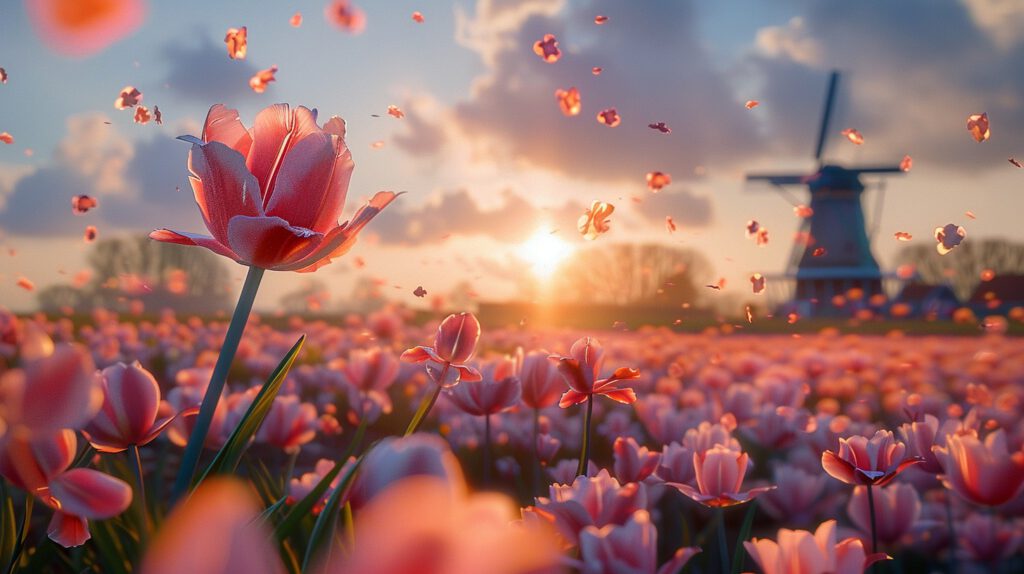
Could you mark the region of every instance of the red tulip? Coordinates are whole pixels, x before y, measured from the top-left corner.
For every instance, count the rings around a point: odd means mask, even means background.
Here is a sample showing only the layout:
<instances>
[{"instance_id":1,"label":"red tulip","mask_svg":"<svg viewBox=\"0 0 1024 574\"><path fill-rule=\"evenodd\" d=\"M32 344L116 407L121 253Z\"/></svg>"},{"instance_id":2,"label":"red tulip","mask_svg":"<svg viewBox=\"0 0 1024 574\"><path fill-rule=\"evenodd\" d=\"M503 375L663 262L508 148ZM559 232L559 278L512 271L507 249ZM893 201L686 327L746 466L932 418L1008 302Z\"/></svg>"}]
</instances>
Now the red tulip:
<instances>
[{"instance_id":1,"label":"red tulip","mask_svg":"<svg viewBox=\"0 0 1024 574\"><path fill-rule=\"evenodd\" d=\"M481 374L474 368L464 364L474 355L481 331L479 321L472 313L451 314L443 320L438 328L433 347L427 346L417 346L402 353L401 360L416 363L428 362L428 372L437 383L446 386L451 386L450 378L446 373L443 378L431 363L442 365L442 373L448 368L453 369L457 372L456 384L460 381L473 382L481 380Z\"/></svg>"},{"instance_id":2,"label":"red tulip","mask_svg":"<svg viewBox=\"0 0 1024 574\"><path fill-rule=\"evenodd\" d=\"M564 408L584 402L593 395L603 395L617 402L631 404L636 401L635 391L630 388L621 388L617 386L620 382L639 378L640 374L638 370L624 367L615 370L609 378L598 379L602 367L604 350L599 341L591 337L585 337L576 341L571 348L569 357L552 355L551 358L557 360L557 368L570 389L564 393L559 403L560 407Z\"/></svg>"},{"instance_id":3,"label":"red tulip","mask_svg":"<svg viewBox=\"0 0 1024 574\"><path fill-rule=\"evenodd\" d=\"M696 489L689 485L677 483L667 483L695 501L712 508L733 506L747 502L759 495L775 488L774 486L754 488L746 492L741 491L744 477L748 467L748 454L721 445L717 445L702 453L694 453L694 465L697 485Z\"/></svg>"},{"instance_id":4,"label":"red tulip","mask_svg":"<svg viewBox=\"0 0 1024 574\"><path fill-rule=\"evenodd\" d=\"M870 440L862 436L854 436L847 439L839 438L839 454L826 450L822 455L822 464L825 471L834 478L851 485L865 485L884 486L911 465L919 463L921 459L913 457L905 457L906 447L903 443L896 441L892 432L879 430Z\"/></svg>"},{"instance_id":5,"label":"red tulip","mask_svg":"<svg viewBox=\"0 0 1024 574\"><path fill-rule=\"evenodd\" d=\"M379 192L346 223L338 224L345 201L354 164L345 140L345 124L340 118L333 118L321 129L316 122L316 112L303 107L292 110L285 104L273 105L259 113L250 133L241 122L236 111L217 103L209 110L201 139L190 136L182 138L193 144L189 157L190 180L205 223L212 237L160 229L149 234L155 240L186 245L199 245L245 265L280 271L312 272L344 254L353 246L358 232L397 196L391 192Z\"/></svg>"},{"instance_id":6,"label":"red tulip","mask_svg":"<svg viewBox=\"0 0 1024 574\"><path fill-rule=\"evenodd\" d=\"M951 434L946 438L946 447L934 446L933 450L943 468L943 473L940 478L948 489L952 490L967 500L983 506L998 506L1016 498L1024 488L1024 450L1009 454L1005 433L1001 429L992 432L982 442L974 431L967 434Z\"/></svg>"},{"instance_id":7,"label":"red tulip","mask_svg":"<svg viewBox=\"0 0 1024 574\"><path fill-rule=\"evenodd\" d=\"M150 443L175 417L169 417L156 422L160 403L160 389L154 377L136 361L130 365L118 363L101 371L101 383L104 399L102 408L82 432L97 451L109 453L123 452L133 445L141 446Z\"/></svg>"}]
</instances>

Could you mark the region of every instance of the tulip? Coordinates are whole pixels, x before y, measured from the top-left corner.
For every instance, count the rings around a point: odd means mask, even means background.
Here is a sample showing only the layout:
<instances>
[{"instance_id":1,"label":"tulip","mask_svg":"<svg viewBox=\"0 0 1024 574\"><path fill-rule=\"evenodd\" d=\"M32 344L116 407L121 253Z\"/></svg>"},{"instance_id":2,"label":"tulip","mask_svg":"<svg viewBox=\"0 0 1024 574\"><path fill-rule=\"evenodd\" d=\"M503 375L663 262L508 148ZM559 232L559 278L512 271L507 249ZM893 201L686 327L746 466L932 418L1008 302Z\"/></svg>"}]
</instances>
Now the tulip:
<instances>
[{"instance_id":1,"label":"tulip","mask_svg":"<svg viewBox=\"0 0 1024 574\"><path fill-rule=\"evenodd\" d=\"M671 482L667 483L695 501L712 508L723 508L748 502L759 495L775 488L774 486L754 488L748 491L741 491L743 481L748 468L748 454L721 445L717 445L702 453L694 452L693 459L697 488L684 484Z\"/></svg>"},{"instance_id":2,"label":"tulip","mask_svg":"<svg viewBox=\"0 0 1024 574\"><path fill-rule=\"evenodd\" d=\"M519 402L521 394L520 382L513 374L509 363L500 363L487 368L480 382L462 384L454 387L449 396L454 404L465 413L476 416L483 416L485 420L484 447L484 483L489 484L491 465L491 416L511 408Z\"/></svg>"},{"instance_id":3,"label":"tulip","mask_svg":"<svg viewBox=\"0 0 1024 574\"><path fill-rule=\"evenodd\" d=\"M626 438L618 437L613 444L615 476L622 482L639 482L652 475L659 465L661 458L661 454L657 452L651 452L647 447L641 447L633 437Z\"/></svg>"},{"instance_id":4,"label":"tulip","mask_svg":"<svg viewBox=\"0 0 1024 574\"><path fill-rule=\"evenodd\" d=\"M807 531L782 529L778 530L777 541L755 538L750 541L744 542L744 546L765 574L861 574L877 561L889 558L883 554L867 554L861 541L855 538L849 538L837 543L836 538L836 520L829 520L821 524L813 534Z\"/></svg>"},{"instance_id":5,"label":"tulip","mask_svg":"<svg viewBox=\"0 0 1024 574\"><path fill-rule=\"evenodd\" d=\"M874 497L874 511L876 515L880 513L887 518L880 522L877 529L877 538L884 544L891 544L897 542L912 529L921 513L921 502L916 489L912 485L904 483L895 483L887 487L879 490ZM865 487L857 486L847 505L847 512L854 524L862 531L870 532L870 513Z\"/></svg>"},{"instance_id":6,"label":"tulip","mask_svg":"<svg viewBox=\"0 0 1024 574\"><path fill-rule=\"evenodd\" d=\"M932 449L933 445L943 445L945 441L945 433L942 433L938 419L932 415L926 414L923 419L903 424L899 430L902 439L911 455L922 458L922 462L915 468L919 470L932 474L942 473L942 466Z\"/></svg>"},{"instance_id":7,"label":"tulip","mask_svg":"<svg viewBox=\"0 0 1024 574\"><path fill-rule=\"evenodd\" d=\"M83 545L90 537L87 520L92 519L107 519L119 515L132 503L132 489L127 483L98 471L86 468L68 469L75 456L77 441L74 431L66 430L47 436L39 436L31 440L24 437L13 437L0 452L0 474L13 484L29 493L55 511L48 528L50 539L66 548Z\"/></svg>"},{"instance_id":8,"label":"tulip","mask_svg":"<svg viewBox=\"0 0 1024 574\"><path fill-rule=\"evenodd\" d=\"M180 138L193 144L189 154L190 183L211 237L162 229L151 233L150 237L159 241L203 247L251 267L282 271L312 272L350 250L359 232L397 196L392 192L379 192L347 222L339 225L354 165L350 151L345 142L345 123L335 116L321 128L317 124L317 112L301 106L293 110L286 104L277 104L260 111L251 131L246 129L235 110L216 104L208 112L201 138L186 136Z\"/></svg>"},{"instance_id":9,"label":"tulip","mask_svg":"<svg viewBox=\"0 0 1024 574\"><path fill-rule=\"evenodd\" d=\"M233 479L216 478L205 481L183 504L174 509L148 548L140 566L140 574L227 574L244 572L248 574L282 574L286 571L274 547L266 542L270 537L263 520L257 520L260 509L257 498L249 487Z\"/></svg>"},{"instance_id":10,"label":"tulip","mask_svg":"<svg viewBox=\"0 0 1024 574\"><path fill-rule=\"evenodd\" d=\"M551 485L549 498L538 497L536 506L527 511L554 525L569 545L577 545L583 529L590 525L599 528L609 525L624 525L636 511L647 507L647 491L642 483L621 484L605 470L601 469L595 477L577 476L572 485L558 484Z\"/></svg>"},{"instance_id":11,"label":"tulip","mask_svg":"<svg viewBox=\"0 0 1024 574\"><path fill-rule=\"evenodd\" d=\"M951 434L946 438L946 447L936 446L931 447L944 470L940 478L945 486L967 500L983 506L994 507L1013 500L1024 490L1024 450L1009 454L1005 432L1001 429L991 432L982 442L974 431L965 434Z\"/></svg>"},{"instance_id":12,"label":"tulip","mask_svg":"<svg viewBox=\"0 0 1024 574\"><path fill-rule=\"evenodd\" d=\"M646 510L637 510L624 526L608 525L601 528L589 526L582 531L580 538L581 574L677 574L689 560L702 550L695 547L686 547L678 549L669 560L658 569L657 562L657 532Z\"/></svg>"},{"instance_id":13,"label":"tulip","mask_svg":"<svg viewBox=\"0 0 1024 574\"><path fill-rule=\"evenodd\" d=\"M359 508L367 504L394 482L413 476L435 476L453 484L464 484L462 472L457 460L446 442L438 436L423 434L399 438L385 438L367 453L351 488L349 500L354 508Z\"/></svg>"},{"instance_id":14,"label":"tulip","mask_svg":"<svg viewBox=\"0 0 1024 574\"><path fill-rule=\"evenodd\" d=\"M374 348L369 350L354 350L350 352L348 359L340 365L340 371L348 386L349 404L359 412L356 412L361 419L370 415L373 423L380 414L390 414L393 406L387 391L397 377L400 365L395 356L390 352L380 348Z\"/></svg>"},{"instance_id":15,"label":"tulip","mask_svg":"<svg viewBox=\"0 0 1024 574\"><path fill-rule=\"evenodd\" d=\"M640 374L638 370L624 367L615 370L609 378L598 379L602 367L604 351L599 341L591 337L585 337L576 341L570 349L570 357L551 355L556 362L558 370L569 387L559 402L560 407L565 408L585 401L587 405L583 423L583 436L580 460L577 470L578 475L584 474L588 466L590 451L591 422L594 395L603 395L617 402L629 405L637 401L634 389L617 387L618 383L639 378Z\"/></svg>"},{"instance_id":16,"label":"tulip","mask_svg":"<svg viewBox=\"0 0 1024 574\"><path fill-rule=\"evenodd\" d=\"M272 404L271 408L257 434L257 440L273 445L282 449L287 453L297 453L301 446L315 439L317 421L318 421L316 409L312 404L300 402L299 398L295 395L277 396Z\"/></svg>"},{"instance_id":17,"label":"tulip","mask_svg":"<svg viewBox=\"0 0 1024 574\"><path fill-rule=\"evenodd\" d=\"M777 520L800 525L808 524L813 520L820 506L818 502L825 490L827 478L819 472L813 474L806 472L799 467L787 465L778 465L773 468L772 483L776 485L776 489L766 493L760 499L760 508Z\"/></svg>"},{"instance_id":18,"label":"tulip","mask_svg":"<svg viewBox=\"0 0 1024 574\"><path fill-rule=\"evenodd\" d=\"M435 384L434 392L428 395L421 404L406 431L405 436L413 434L418 428L436 402L442 388L457 385L460 381L471 382L481 381L481 374L475 369L465 364L474 355L480 335L480 323L472 313L451 314L441 322L436 333L433 346L417 346L402 353L401 360L414 363L426 363L426 371Z\"/></svg>"},{"instance_id":19,"label":"tulip","mask_svg":"<svg viewBox=\"0 0 1024 574\"><path fill-rule=\"evenodd\" d=\"M152 374L135 361L130 365L119 363L101 370L100 377L104 405L82 432L90 443L98 452L111 453L123 452L134 446L143 446L154 440L165 427L172 422L174 417L170 417L157 422L160 400L160 389Z\"/></svg>"},{"instance_id":20,"label":"tulip","mask_svg":"<svg viewBox=\"0 0 1024 574\"><path fill-rule=\"evenodd\" d=\"M1013 523L1000 520L996 516L973 513L965 520L961 539L965 555L972 560L986 562L996 566L1006 561L1019 551L1024 540L1024 533L1019 522ZM994 571L1000 571L997 566Z\"/></svg>"},{"instance_id":21,"label":"tulip","mask_svg":"<svg viewBox=\"0 0 1024 574\"><path fill-rule=\"evenodd\" d=\"M549 359L549 354L543 351L533 351L524 355L521 346L517 351L517 372L522 386L522 402L533 410L533 442L539 449L540 421L540 410L557 403L562 392L562 380L556 368ZM541 479L541 462L546 460L535 450L532 476L534 493L539 490Z\"/></svg>"}]
</instances>

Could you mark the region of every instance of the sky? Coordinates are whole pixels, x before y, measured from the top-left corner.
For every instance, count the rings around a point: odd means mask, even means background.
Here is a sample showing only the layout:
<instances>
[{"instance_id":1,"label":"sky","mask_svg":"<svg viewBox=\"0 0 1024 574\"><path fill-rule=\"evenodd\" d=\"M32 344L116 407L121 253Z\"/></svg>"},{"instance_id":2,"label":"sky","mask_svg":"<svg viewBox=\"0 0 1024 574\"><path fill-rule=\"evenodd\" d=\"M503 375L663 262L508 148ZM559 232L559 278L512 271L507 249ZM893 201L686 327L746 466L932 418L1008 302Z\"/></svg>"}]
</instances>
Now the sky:
<instances>
[{"instance_id":1,"label":"sky","mask_svg":"<svg viewBox=\"0 0 1024 574\"><path fill-rule=\"evenodd\" d=\"M12 134L15 143L0 146L0 282L0 303L15 310L32 309L35 295L16 285L25 276L39 288L69 281L93 246L81 239L86 225L96 225L101 238L143 233L161 227L205 233L187 181L187 145L173 138L200 132L207 109L218 102L237 109L248 124L262 107L281 102L318 109L323 119L336 114L348 121L347 141L355 159L346 216L379 189L407 192L368 227L353 253L314 274L269 273L256 306L271 309L281 295L317 279L341 302L360 276L382 279L391 298L413 305L424 304L411 293L418 286L439 294L467 281L483 301L515 298L517 277L537 269L522 244L551 233L571 250L619 242L657 242L701 250L715 269L702 283L726 278L728 289L748 294L750 273L783 274L799 221L786 197L743 180L745 172L813 172L812 154L828 75L835 68L843 73L825 157L845 165L892 165L912 155L910 173L870 180L864 199L877 259L889 271L901 246L892 234L908 231L916 242L934 243L931 230L951 222L966 227L967 241L995 237L1024 242L1020 219L1024 173L1007 160L1024 152L1024 2L1013 0L777 0L641 0L568 0L352 1L367 14L365 30L357 35L336 28L324 19L325 0L150 1L139 29L89 58L70 58L50 48L30 22L23 1L0 5L0 64L10 77L0 88L0 131ZM132 123L132 110L115 110L113 100L129 84L162 110L164 125ZM576 231L576 220L595 199L616 205L609 231L590 243ZM226 29L247 26L249 55L243 60L229 60L224 42ZM581 92L582 113L563 116L553 93L571 86ZM978 144L966 129L967 116L984 112L991 121L991 139ZM555 34L563 54L556 63L545 63L531 47L547 34ZM249 76L272 65L278 66L277 81L260 95L248 88ZM743 234L750 218L771 230L772 242L760 248ZM72 215L69 198L82 193L98 198L100 206L84 216ZM673 182L656 195L646 188L645 173L670 172ZM595 114L608 107L617 109L622 123L613 129L599 123ZM854 127L865 136L863 145L853 145L839 132ZM664 121L673 131L665 135L646 126ZM390 104L406 112L400 120L386 114ZM233 280L240 281L245 269L231 262ZM297 10L305 17L300 28L288 23ZM668 233L664 217L672 216L679 229ZM807 202L806 190L794 188L791 196Z\"/></svg>"}]
</instances>

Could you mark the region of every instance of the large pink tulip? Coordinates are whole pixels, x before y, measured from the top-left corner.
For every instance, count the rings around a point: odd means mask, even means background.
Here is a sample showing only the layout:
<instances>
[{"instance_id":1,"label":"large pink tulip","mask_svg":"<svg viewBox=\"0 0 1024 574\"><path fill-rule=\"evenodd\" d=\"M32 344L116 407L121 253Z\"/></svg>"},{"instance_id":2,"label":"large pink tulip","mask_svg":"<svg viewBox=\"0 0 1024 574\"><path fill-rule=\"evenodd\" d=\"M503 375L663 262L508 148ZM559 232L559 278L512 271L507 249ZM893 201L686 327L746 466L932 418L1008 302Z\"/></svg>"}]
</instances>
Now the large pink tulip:
<instances>
[{"instance_id":1,"label":"large pink tulip","mask_svg":"<svg viewBox=\"0 0 1024 574\"><path fill-rule=\"evenodd\" d=\"M529 407L537 409L551 406L557 403L564 389L562 379L559 375L556 368L549 359L549 354L542 351L533 351L520 358L519 365L519 376L522 387L522 402Z\"/></svg>"},{"instance_id":2,"label":"large pink tulip","mask_svg":"<svg viewBox=\"0 0 1024 574\"><path fill-rule=\"evenodd\" d=\"M270 534L261 520L255 520L260 511L255 493L245 485L232 479L217 478L203 482L192 495L172 512L148 548L140 569L141 574L230 574L243 572L249 574L283 574L285 570L274 545L269 543Z\"/></svg>"},{"instance_id":3,"label":"large pink tulip","mask_svg":"<svg viewBox=\"0 0 1024 574\"><path fill-rule=\"evenodd\" d=\"M537 505L529 512L538 515L553 524L566 541L572 545L577 544L582 530L588 526L603 527L610 524L622 525L627 522L634 512L647 506L647 492L644 484L640 483L621 484L602 468L594 477L578 476L572 484L556 484L550 485L550 498L537 498Z\"/></svg>"},{"instance_id":4,"label":"large pink tulip","mask_svg":"<svg viewBox=\"0 0 1024 574\"><path fill-rule=\"evenodd\" d=\"M119 363L101 370L101 384L104 400L100 410L83 431L87 439L97 451L109 453L123 452L133 445L142 446L153 440L174 418L170 417L157 421L160 404L160 391L156 379L136 361L130 365Z\"/></svg>"},{"instance_id":5,"label":"large pink tulip","mask_svg":"<svg viewBox=\"0 0 1024 574\"><path fill-rule=\"evenodd\" d=\"M695 501L709 507L726 507L744 503L776 487L760 487L742 492L742 485L748 466L748 454L719 445L717 445L702 453L696 452L693 457L697 485L696 489L687 484L667 483Z\"/></svg>"},{"instance_id":6,"label":"large pink tulip","mask_svg":"<svg viewBox=\"0 0 1024 574\"><path fill-rule=\"evenodd\" d=\"M659 568L657 564L657 532L646 510L637 510L625 525L607 525L601 528L591 526L585 527L580 536L580 554L582 565L581 574L677 574L689 560L702 550L695 547L686 547L678 549L668 561Z\"/></svg>"},{"instance_id":7,"label":"large pink tulip","mask_svg":"<svg viewBox=\"0 0 1024 574\"><path fill-rule=\"evenodd\" d=\"M350 500L354 507L358 508L365 505L394 482L413 476L434 476L442 478L453 484L460 484L464 482L461 469L457 460L446 442L438 436L423 434L415 434L402 438L385 438L367 453L351 489Z\"/></svg>"},{"instance_id":8,"label":"large pink tulip","mask_svg":"<svg viewBox=\"0 0 1024 574\"><path fill-rule=\"evenodd\" d=\"M862 574L875 562L888 558L883 554L867 554L862 542L854 538L849 538L837 543L836 536L836 521L830 520L822 523L814 533L801 530L779 529L777 541L755 538L743 544L765 574Z\"/></svg>"},{"instance_id":9,"label":"large pink tulip","mask_svg":"<svg viewBox=\"0 0 1024 574\"><path fill-rule=\"evenodd\" d=\"M947 437L945 447L934 446L933 450L942 466L944 472L940 477L946 487L968 500L982 506L998 506L1016 498L1024 488L1024 451L1009 452L1005 433L1000 429L988 435L983 442L974 432L966 434L952 434Z\"/></svg>"},{"instance_id":10,"label":"large pink tulip","mask_svg":"<svg viewBox=\"0 0 1024 574\"><path fill-rule=\"evenodd\" d=\"M822 466L827 473L838 480L853 485L865 485L884 486L911 465L921 462L920 458L906 456L906 446L895 439L892 432L879 430L870 440L863 436L854 436L847 439L839 438L839 452L825 451L822 455Z\"/></svg>"},{"instance_id":11,"label":"large pink tulip","mask_svg":"<svg viewBox=\"0 0 1024 574\"><path fill-rule=\"evenodd\" d=\"M587 401L592 395L603 395L617 402L631 404L636 401L636 393L632 388L619 388L618 383L639 378L640 374L637 369L623 367L615 370L610 377L599 379L604 357L604 350L597 338L585 337L576 341L571 348L569 357L554 355L550 358L557 360L557 369L570 389L563 394L559 403L560 407L564 408Z\"/></svg>"},{"instance_id":12,"label":"large pink tulip","mask_svg":"<svg viewBox=\"0 0 1024 574\"><path fill-rule=\"evenodd\" d=\"M193 144L189 157L190 181L204 221L212 237L160 229L149 234L155 240L186 245L198 245L248 266L281 271L312 272L350 250L362 228L397 196L391 192L379 192L347 222L339 225L354 164L345 140L345 123L337 116L319 128L316 112L300 106L293 111L287 104L276 104L258 113L252 130L247 130L240 120L237 111L217 103L208 112L201 139L190 136L183 138Z\"/></svg>"}]
</instances>

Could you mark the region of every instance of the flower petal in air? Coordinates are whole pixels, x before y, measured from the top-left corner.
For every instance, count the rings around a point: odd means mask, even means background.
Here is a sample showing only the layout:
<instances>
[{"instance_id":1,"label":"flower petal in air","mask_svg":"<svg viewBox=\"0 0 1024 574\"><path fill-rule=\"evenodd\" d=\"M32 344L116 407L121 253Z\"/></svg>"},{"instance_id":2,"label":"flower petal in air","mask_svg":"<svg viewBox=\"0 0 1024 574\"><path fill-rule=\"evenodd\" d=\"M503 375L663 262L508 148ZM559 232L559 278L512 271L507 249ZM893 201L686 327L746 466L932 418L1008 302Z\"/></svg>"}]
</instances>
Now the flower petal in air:
<instances>
[{"instance_id":1,"label":"flower petal in air","mask_svg":"<svg viewBox=\"0 0 1024 574\"><path fill-rule=\"evenodd\" d=\"M242 261L253 266L269 269L277 269L300 260L314 250L323 239L322 235L306 228L296 227L279 217L255 217L239 215L232 218L228 226L228 244Z\"/></svg>"},{"instance_id":2,"label":"flower petal in air","mask_svg":"<svg viewBox=\"0 0 1024 574\"><path fill-rule=\"evenodd\" d=\"M216 104L210 108L205 121L202 137L202 141L207 143L214 141L222 143L240 153L244 157L248 156L252 143L252 137L241 121L237 110L229 108L221 104Z\"/></svg>"},{"instance_id":3,"label":"flower petal in air","mask_svg":"<svg viewBox=\"0 0 1024 574\"><path fill-rule=\"evenodd\" d=\"M321 131L317 125L315 113L307 108L299 106L293 112L287 104L276 104L263 110L256 116L252 133L254 143L246 160L246 166L257 179L264 206L268 205L273 193L274 182L283 163L285 156L293 146L307 136Z\"/></svg>"},{"instance_id":4,"label":"flower petal in air","mask_svg":"<svg viewBox=\"0 0 1024 574\"><path fill-rule=\"evenodd\" d=\"M198 246L206 248L215 253L232 259L241 263L239 256L233 252L230 248L211 237L203 235L181 232L165 229L153 230L149 235L150 239L163 242L183 245Z\"/></svg>"},{"instance_id":5,"label":"flower petal in air","mask_svg":"<svg viewBox=\"0 0 1024 574\"><path fill-rule=\"evenodd\" d=\"M244 156L235 150L220 142L211 142L201 145L194 143L189 155L190 182L193 188L195 199L200 209L207 227L215 239L223 245L229 245L227 229L232 216L242 215L254 217L263 215L263 206L260 201L259 186L256 179L246 168Z\"/></svg>"},{"instance_id":6,"label":"flower petal in air","mask_svg":"<svg viewBox=\"0 0 1024 574\"><path fill-rule=\"evenodd\" d=\"M128 484L121 480L93 469L83 468L75 468L61 474L52 480L49 485L51 496L62 512L93 519L105 519L118 515L128 508L132 499L132 489Z\"/></svg>"},{"instance_id":7,"label":"flower petal in air","mask_svg":"<svg viewBox=\"0 0 1024 574\"><path fill-rule=\"evenodd\" d=\"M29 19L40 36L45 40L45 44L56 51L69 56L85 57L101 51L113 43L131 34L143 23L146 10L144 0L29 0L25 4Z\"/></svg>"},{"instance_id":8,"label":"flower petal in air","mask_svg":"<svg viewBox=\"0 0 1024 574\"><path fill-rule=\"evenodd\" d=\"M325 234L337 226L346 197L349 183L354 167L351 153L341 138L324 133L314 133L297 142L283 161L278 174L273 196L267 205L267 215L281 217L295 226L304 227Z\"/></svg>"}]
</instances>

